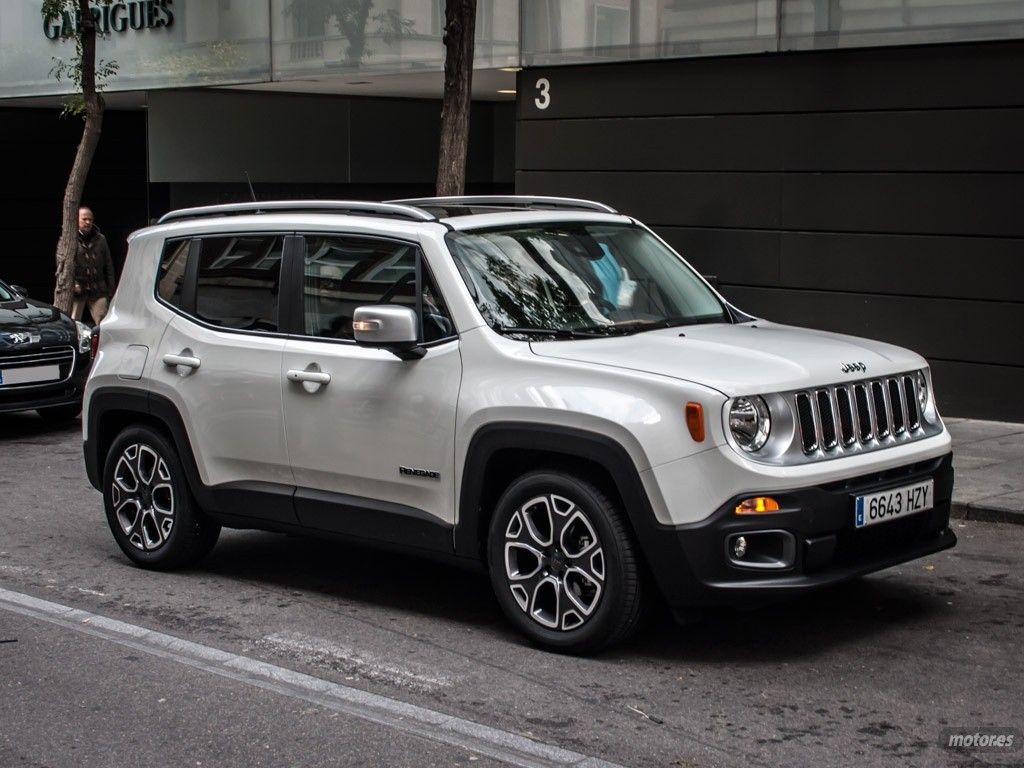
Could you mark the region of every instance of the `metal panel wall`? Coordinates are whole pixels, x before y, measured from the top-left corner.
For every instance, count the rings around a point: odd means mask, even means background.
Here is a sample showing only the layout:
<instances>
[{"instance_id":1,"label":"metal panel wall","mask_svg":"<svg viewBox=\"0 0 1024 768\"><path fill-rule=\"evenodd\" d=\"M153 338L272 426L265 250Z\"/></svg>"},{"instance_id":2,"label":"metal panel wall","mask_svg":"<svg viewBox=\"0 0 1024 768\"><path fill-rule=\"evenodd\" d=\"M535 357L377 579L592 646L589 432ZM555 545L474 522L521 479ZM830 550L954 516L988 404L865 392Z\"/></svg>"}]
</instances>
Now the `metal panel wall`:
<instances>
[{"instance_id":1,"label":"metal panel wall","mask_svg":"<svg viewBox=\"0 0 1024 768\"><path fill-rule=\"evenodd\" d=\"M945 414L1024 421L1024 403L1020 398L991 395L1024 391L1024 297L1024 217L1019 212L1024 193L1024 93L1018 85L1024 72L1024 42L761 55L526 70L520 73L517 124L516 186L519 193L572 195L602 200L651 224L701 270L719 277L724 293L747 311L775 320L879 338L917 349L932 361Z\"/></svg>"}]
</instances>

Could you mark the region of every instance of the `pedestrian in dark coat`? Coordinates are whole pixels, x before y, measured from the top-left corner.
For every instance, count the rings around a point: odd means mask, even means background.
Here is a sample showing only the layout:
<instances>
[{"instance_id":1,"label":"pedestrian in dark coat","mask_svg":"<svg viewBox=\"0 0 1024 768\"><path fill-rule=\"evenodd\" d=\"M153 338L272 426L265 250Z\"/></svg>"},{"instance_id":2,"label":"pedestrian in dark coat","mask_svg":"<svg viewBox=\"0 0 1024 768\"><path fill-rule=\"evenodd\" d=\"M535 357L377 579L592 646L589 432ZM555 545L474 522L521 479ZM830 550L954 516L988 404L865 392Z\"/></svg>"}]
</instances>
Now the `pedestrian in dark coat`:
<instances>
[{"instance_id":1,"label":"pedestrian in dark coat","mask_svg":"<svg viewBox=\"0 0 1024 768\"><path fill-rule=\"evenodd\" d=\"M99 324L105 315L116 286L116 281L111 253L105 237L94 224L94 215L90 208L84 206L79 209L78 218L78 236L74 274L74 297L72 307L72 317L77 320L82 319L84 309L88 309L94 323Z\"/></svg>"}]
</instances>

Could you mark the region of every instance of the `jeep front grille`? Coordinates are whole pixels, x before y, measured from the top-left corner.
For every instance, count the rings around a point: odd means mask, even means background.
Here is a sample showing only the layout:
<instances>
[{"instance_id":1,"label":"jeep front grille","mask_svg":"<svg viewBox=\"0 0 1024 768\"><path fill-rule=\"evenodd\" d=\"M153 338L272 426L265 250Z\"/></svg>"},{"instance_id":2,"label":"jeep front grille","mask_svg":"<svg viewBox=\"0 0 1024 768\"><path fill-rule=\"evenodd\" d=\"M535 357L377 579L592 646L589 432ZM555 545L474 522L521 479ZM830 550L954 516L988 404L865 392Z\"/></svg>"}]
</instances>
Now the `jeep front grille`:
<instances>
[{"instance_id":1,"label":"jeep front grille","mask_svg":"<svg viewBox=\"0 0 1024 768\"><path fill-rule=\"evenodd\" d=\"M803 452L808 458L828 458L880 448L925 437L939 431L939 427L930 428L923 422L918 401L917 383L910 373L895 376L817 388L790 394L797 422L796 434Z\"/></svg>"}]
</instances>

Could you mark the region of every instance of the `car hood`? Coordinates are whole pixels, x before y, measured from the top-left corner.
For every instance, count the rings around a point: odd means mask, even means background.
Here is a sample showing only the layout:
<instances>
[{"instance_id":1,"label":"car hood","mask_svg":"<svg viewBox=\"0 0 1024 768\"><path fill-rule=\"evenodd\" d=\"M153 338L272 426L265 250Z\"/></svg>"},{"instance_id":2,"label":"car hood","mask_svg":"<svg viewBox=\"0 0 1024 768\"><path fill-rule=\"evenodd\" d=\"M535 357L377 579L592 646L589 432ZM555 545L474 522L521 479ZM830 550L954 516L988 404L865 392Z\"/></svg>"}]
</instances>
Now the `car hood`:
<instances>
[{"instance_id":1,"label":"car hood","mask_svg":"<svg viewBox=\"0 0 1024 768\"><path fill-rule=\"evenodd\" d=\"M534 353L541 356L623 368L682 379L713 388L729 396L787 391L806 387L867 378L924 367L925 360L911 351L885 343L844 335L782 325L759 320L753 323L700 325L656 330L623 336L585 340L530 342ZM866 369L844 373L841 368L848 363L862 363Z\"/></svg>"},{"instance_id":2,"label":"car hood","mask_svg":"<svg viewBox=\"0 0 1024 768\"><path fill-rule=\"evenodd\" d=\"M74 322L50 305L29 299L21 299L13 301L0 302L0 353L16 350L20 351L57 344L72 344L77 338L77 331Z\"/></svg>"}]
</instances>

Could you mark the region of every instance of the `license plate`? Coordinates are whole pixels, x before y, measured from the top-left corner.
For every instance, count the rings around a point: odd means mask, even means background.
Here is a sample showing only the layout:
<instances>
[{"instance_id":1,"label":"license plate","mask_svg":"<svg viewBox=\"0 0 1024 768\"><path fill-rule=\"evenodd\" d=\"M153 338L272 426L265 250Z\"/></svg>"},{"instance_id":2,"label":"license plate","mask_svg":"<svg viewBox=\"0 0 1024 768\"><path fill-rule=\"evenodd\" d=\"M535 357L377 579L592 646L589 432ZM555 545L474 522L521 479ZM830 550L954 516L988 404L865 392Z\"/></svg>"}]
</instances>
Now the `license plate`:
<instances>
[{"instance_id":1,"label":"license plate","mask_svg":"<svg viewBox=\"0 0 1024 768\"><path fill-rule=\"evenodd\" d=\"M60 380L59 366L54 365L20 368L0 369L0 385L15 385Z\"/></svg>"},{"instance_id":2,"label":"license plate","mask_svg":"<svg viewBox=\"0 0 1024 768\"><path fill-rule=\"evenodd\" d=\"M855 527L860 528L888 521L932 508L934 504L933 493L935 487L932 479L914 484L856 497L855 502Z\"/></svg>"}]
</instances>

